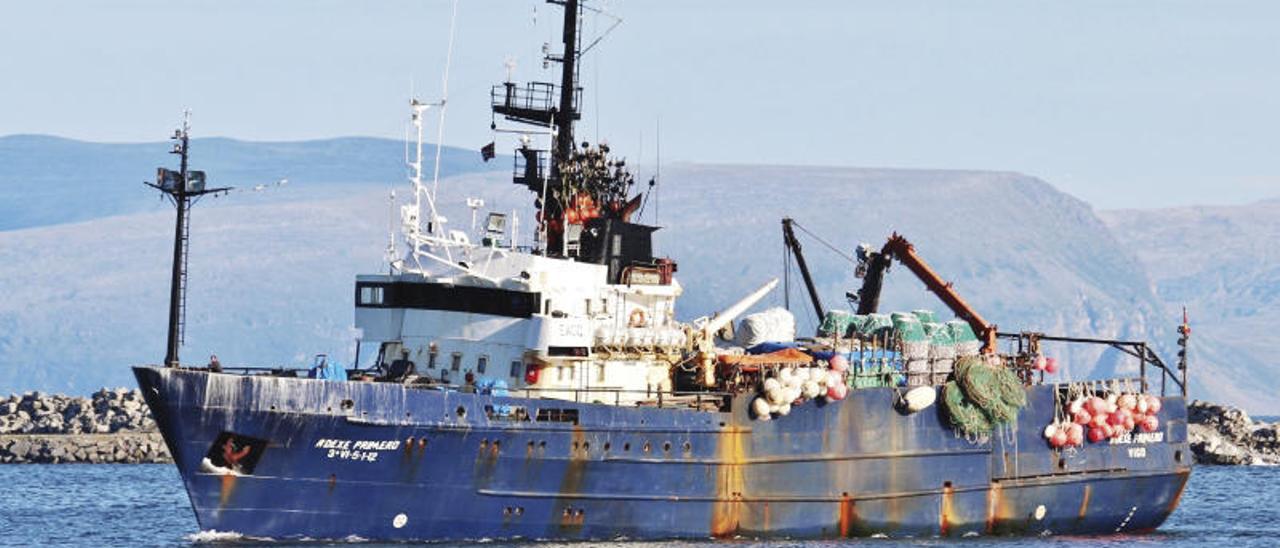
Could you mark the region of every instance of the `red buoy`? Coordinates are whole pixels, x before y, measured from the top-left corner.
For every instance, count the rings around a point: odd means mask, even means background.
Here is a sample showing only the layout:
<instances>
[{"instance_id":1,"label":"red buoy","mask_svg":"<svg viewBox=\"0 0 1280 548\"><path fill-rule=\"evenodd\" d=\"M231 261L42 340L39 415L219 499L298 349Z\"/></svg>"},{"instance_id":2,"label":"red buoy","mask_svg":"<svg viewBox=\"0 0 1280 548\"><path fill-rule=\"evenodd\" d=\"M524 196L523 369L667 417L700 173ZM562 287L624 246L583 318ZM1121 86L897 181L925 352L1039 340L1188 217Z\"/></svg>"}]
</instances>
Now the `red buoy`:
<instances>
[{"instance_id":1,"label":"red buoy","mask_svg":"<svg viewBox=\"0 0 1280 548\"><path fill-rule=\"evenodd\" d=\"M1057 449L1066 445L1068 441L1068 434L1063 428L1059 427L1055 431L1051 439L1051 445Z\"/></svg>"},{"instance_id":2,"label":"red buoy","mask_svg":"<svg viewBox=\"0 0 1280 548\"><path fill-rule=\"evenodd\" d=\"M1089 428L1088 434L1088 438L1090 441L1095 443L1100 442L1107 437L1108 437L1106 432L1103 427L1094 426Z\"/></svg>"}]
</instances>

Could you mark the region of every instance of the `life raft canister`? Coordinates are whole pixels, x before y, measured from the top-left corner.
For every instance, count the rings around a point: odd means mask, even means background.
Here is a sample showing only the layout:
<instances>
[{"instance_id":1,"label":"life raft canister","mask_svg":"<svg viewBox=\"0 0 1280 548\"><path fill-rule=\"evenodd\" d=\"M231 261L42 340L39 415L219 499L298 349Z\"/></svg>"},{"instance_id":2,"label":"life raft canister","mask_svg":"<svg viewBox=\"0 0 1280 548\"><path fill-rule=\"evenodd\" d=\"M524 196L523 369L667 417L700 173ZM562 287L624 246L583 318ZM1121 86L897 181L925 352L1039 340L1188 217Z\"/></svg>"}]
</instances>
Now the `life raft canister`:
<instances>
[{"instance_id":1,"label":"life raft canister","mask_svg":"<svg viewBox=\"0 0 1280 548\"><path fill-rule=\"evenodd\" d=\"M628 325L631 327L645 327L647 324L647 316L643 309L637 308L630 311Z\"/></svg>"}]
</instances>

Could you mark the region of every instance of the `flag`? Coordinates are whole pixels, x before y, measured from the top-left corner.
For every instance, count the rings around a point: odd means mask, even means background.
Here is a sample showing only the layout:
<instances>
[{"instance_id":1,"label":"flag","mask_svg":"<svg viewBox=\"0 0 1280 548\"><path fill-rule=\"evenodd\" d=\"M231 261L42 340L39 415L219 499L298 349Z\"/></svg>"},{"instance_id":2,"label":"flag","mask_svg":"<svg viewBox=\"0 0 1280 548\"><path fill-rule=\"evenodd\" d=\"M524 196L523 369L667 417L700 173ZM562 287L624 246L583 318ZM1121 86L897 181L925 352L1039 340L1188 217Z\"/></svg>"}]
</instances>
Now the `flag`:
<instances>
[{"instance_id":1,"label":"flag","mask_svg":"<svg viewBox=\"0 0 1280 548\"><path fill-rule=\"evenodd\" d=\"M495 157L495 143L491 142L480 149L483 161L487 162Z\"/></svg>"}]
</instances>

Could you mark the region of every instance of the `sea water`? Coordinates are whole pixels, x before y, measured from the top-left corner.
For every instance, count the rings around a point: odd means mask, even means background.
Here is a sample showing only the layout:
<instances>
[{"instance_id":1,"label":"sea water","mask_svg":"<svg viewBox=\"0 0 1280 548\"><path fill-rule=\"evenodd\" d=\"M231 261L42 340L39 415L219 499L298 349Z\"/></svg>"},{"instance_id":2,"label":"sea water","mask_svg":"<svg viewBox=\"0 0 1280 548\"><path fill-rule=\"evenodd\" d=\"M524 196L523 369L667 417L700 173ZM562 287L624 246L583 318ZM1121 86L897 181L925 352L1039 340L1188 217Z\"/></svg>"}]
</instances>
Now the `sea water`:
<instances>
[{"instance_id":1,"label":"sea water","mask_svg":"<svg viewBox=\"0 0 1280 548\"><path fill-rule=\"evenodd\" d=\"M231 532L199 532L177 474L172 465L0 465L0 546L191 546L263 544L243 539ZM1195 468L1179 508L1158 532L1142 535L1090 537L990 537L963 539L867 539L825 542L774 541L762 542L746 539L724 542L611 542L571 543L531 542L525 544L539 548L557 546L621 546L627 548L678 548L709 545L742 547L839 546L907 547L917 545L1013 548L1023 546L1228 546L1233 548L1280 546L1280 467L1207 467ZM311 543L304 546L322 546L334 543Z\"/></svg>"}]
</instances>

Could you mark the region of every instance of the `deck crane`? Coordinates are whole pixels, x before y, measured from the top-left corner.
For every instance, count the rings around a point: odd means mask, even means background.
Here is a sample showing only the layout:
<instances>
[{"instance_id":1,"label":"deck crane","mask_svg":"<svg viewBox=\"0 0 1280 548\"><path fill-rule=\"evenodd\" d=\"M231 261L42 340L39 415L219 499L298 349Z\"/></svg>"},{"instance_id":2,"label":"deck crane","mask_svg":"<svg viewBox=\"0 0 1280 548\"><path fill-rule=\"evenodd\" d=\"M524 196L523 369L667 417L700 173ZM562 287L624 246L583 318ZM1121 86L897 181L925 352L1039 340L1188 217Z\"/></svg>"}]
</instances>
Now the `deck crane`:
<instances>
[{"instance_id":1,"label":"deck crane","mask_svg":"<svg viewBox=\"0 0 1280 548\"><path fill-rule=\"evenodd\" d=\"M793 228L794 221L790 218L782 218L782 224L784 243L787 250L794 256L810 298L819 323L823 321L825 312L807 264L803 255L801 246L795 235Z\"/></svg>"},{"instance_id":2,"label":"deck crane","mask_svg":"<svg viewBox=\"0 0 1280 548\"><path fill-rule=\"evenodd\" d=\"M996 351L997 327L988 322L957 293L951 283L945 281L916 253L913 245L904 237L895 232L878 252L865 244L859 247L857 275L864 280L858 294L858 314L877 313L884 276L895 259L904 265L959 318L967 322L982 342L982 352L987 355Z\"/></svg>"}]
</instances>

